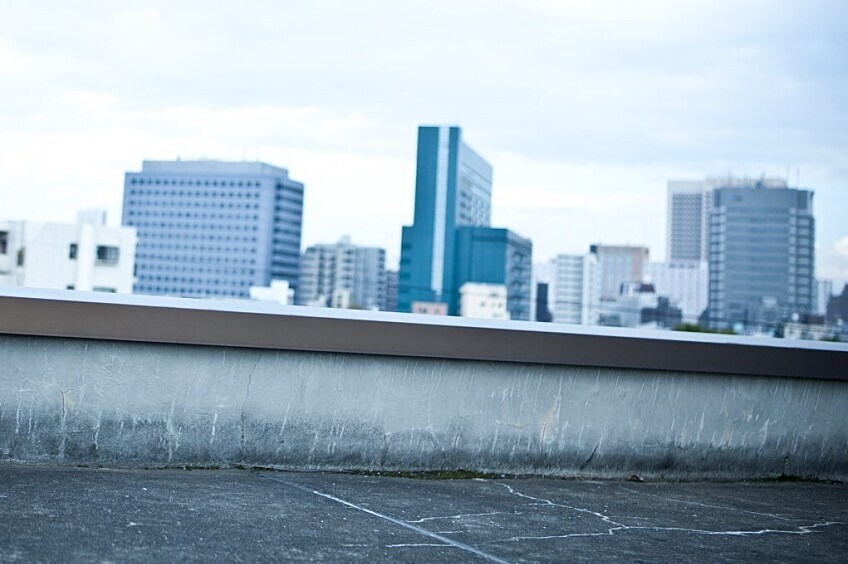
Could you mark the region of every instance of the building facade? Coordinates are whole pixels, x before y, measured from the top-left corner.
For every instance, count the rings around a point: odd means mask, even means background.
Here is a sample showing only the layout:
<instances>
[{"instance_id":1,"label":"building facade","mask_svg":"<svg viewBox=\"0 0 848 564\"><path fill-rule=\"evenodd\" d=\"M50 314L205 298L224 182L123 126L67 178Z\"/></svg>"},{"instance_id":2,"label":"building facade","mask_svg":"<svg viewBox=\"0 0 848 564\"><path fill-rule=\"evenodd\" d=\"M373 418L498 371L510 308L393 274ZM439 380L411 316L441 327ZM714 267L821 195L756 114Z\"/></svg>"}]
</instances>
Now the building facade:
<instances>
[{"instance_id":1,"label":"building facade","mask_svg":"<svg viewBox=\"0 0 848 564\"><path fill-rule=\"evenodd\" d=\"M709 177L703 180L694 181L686 180L673 180L668 182L667 199L667 258L668 262L685 261L706 261L709 257L709 220L713 204L712 191L719 188L787 188L787 181L777 178L737 178L732 177Z\"/></svg>"},{"instance_id":2,"label":"building facade","mask_svg":"<svg viewBox=\"0 0 848 564\"><path fill-rule=\"evenodd\" d=\"M473 282L505 286L507 294L507 308L510 319L530 321L532 272L532 244L530 240L521 237L508 229L466 226L456 230L455 237L454 281L455 288L461 288L465 283ZM447 299L449 315L458 315L460 308L460 296L458 292Z\"/></svg>"},{"instance_id":3,"label":"building facade","mask_svg":"<svg viewBox=\"0 0 848 564\"><path fill-rule=\"evenodd\" d=\"M645 271L649 261L649 248L641 246L621 246L596 244L590 247L590 253L597 256L600 271L601 285L601 301L615 301L619 296L624 285L631 283L641 283L645 277Z\"/></svg>"},{"instance_id":4,"label":"building facade","mask_svg":"<svg viewBox=\"0 0 848 564\"><path fill-rule=\"evenodd\" d=\"M757 327L768 329L792 317L809 313L813 308L815 256L814 243L813 193L807 190L784 188L760 187L756 188L717 188L712 191L713 202L710 217L709 293L708 316L710 326L717 329L742 328L745 332Z\"/></svg>"},{"instance_id":5,"label":"building facade","mask_svg":"<svg viewBox=\"0 0 848 564\"><path fill-rule=\"evenodd\" d=\"M696 261L707 260L707 249L709 205L707 181L668 181L667 215L667 256L669 261Z\"/></svg>"},{"instance_id":6,"label":"building facade","mask_svg":"<svg viewBox=\"0 0 848 564\"><path fill-rule=\"evenodd\" d=\"M385 285L385 311L396 312L398 307L398 270L386 270Z\"/></svg>"},{"instance_id":7,"label":"building facade","mask_svg":"<svg viewBox=\"0 0 848 564\"><path fill-rule=\"evenodd\" d=\"M530 242L507 230L490 228L492 177L492 166L463 142L461 128L453 126L421 126L418 131L418 140L414 220L413 225L403 227L398 289L398 311L411 312L415 303L446 303L448 315L458 315L460 311L460 287L467 282L502 284L507 287L508 309L513 319L530 319L530 256L532 249Z\"/></svg>"},{"instance_id":8,"label":"building facade","mask_svg":"<svg viewBox=\"0 0 848 564\"><path fill-rule=\"evenodd\" d=\"M826 315L829 301L833 294L833 282L830 280L820 279L816 279L815 284L814 298L813 303L814 305L811 313L819 315Z\"/></svg>"},{"instance_id":9,"label":"building facade","mask_svg":"<svg viewBox=\"0 0 848 564\"><path fill-rule=\"evenodd\" d=\"M507 310L507 291L505 286L497 284L485 284L469 282L462 285L460 289L460 316L487 319L509 319L509 314Z\"/></svg>"},{"instance_id":10,"label":"building facade","mask_svg":"<svg viewBox=\"0 0 848 564\"><path fill-rule=\"evenodd\" d=\"M248 297L250 286L269 286L272 280L286 280L293 289L297 289L301 237L304 185L289 178L288 170L256 162L189 161L144 161L140 172L129 172L125 175L123 224L138 229L137 278L136 293L196 297Z\"/></svg>"},{"instance_id":11,"label":"building facade","mask_svg":"<svg viewBox=\"0 0 848 564\"><path fill-rule=\"evenodd\" d=\"M668 262L651 262L647 267L646 280L654 285L657 295L669 298L671 302L681 309L684 323L697 324L701 315L708 306L709 267L707 261L683 260L676 260Z\"/></svg>"},{"instance_id":12,"label":"building facade","mask_svg":"<svg viewBox=\"0 0 848 564\"><path fill-rule=\"evenodd\" d=\"M132 292L136 245L136 230L131 227L106 227L104 213L81 212L78 224L47 223L26 221L10 221L0 222L0 285L6 285L87 291L96 291L127 294Z\"/></svg>"},{"instance_id":13,"label":"building facade","mask_svg":"<svg viewBox=\"0 0 848 564\"><path fill-rule=\"evenodd\" d=\"M329 306L347 303L347 307L372 310L384 310L386 306L386 283L385 250L381 248L352 245L349 237L345 237L337 243L313 245L306 249L301 259L300 272L300 283L297 293L297 303L302 305L323 303L322 305Z\"/></svg>"},{"instance_id":14,"label":"building facade","mask_svg":"<svg viewBox=\"0 0 848 564\"><path fill-rule=\"evenodd\" d=\"M438 126L421 126L418 130L414 223L403 228L398 297L398 310L409 312L413 302L458 302L458 290L453 277L455 230L461 226L488 226L490 222L492 167L463 142L460 127Z\"/></svg>"},{"instance_id":15,"label":"building facade","mask_svg":"<svg viewBox=\"0 0 848 564\"><path fill-rule=\"evenodd\" d=\"M600 311L601 281L599 260L596 253L588 253L583 255L560 254L551 261L552 269L551 275L550 304L554 322L587 325L597 325Z\"/></svg>"}]
</instances>

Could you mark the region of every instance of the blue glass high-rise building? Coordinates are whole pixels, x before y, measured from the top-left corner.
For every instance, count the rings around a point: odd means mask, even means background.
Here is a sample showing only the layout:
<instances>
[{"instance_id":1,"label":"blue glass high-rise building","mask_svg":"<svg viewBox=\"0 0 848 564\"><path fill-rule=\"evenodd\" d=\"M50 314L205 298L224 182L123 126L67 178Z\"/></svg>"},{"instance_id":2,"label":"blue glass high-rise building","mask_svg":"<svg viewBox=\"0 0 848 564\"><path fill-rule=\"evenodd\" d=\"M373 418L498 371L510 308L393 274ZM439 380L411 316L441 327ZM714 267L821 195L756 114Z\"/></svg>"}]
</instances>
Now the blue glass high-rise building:
<instances>
[{"instance_id":1,"label":"blue glass high-rise building","mask_svg":"<svg viewBox=\"0 0 848 564\"><path fill-rule=\"evenodd\" d=\"M532 272L532 242L507 229L499 228L463 226L457 229L455 237L455 249L454 272L455 286L458 290L467 282L505 285L507 292L507 310L511 319L522 320L530 320ZM460 306L459 296L452 293L448 311L458 311Z\"/></svg>"},{"instance_id":2,"label":"blue glass high-rise building","mask_svg":"<svg viewBox=\"0 0 848 564\"><path fill-rule=\"evenodd\" d=\"M136 282L133 290L137 293L194 297L248 297L250 285L267 286L273 280L287 280L293 289L298 284L304 185L290 179L287 170L259 162L188 161L144 161L141 172L126 172L125 180L122 224L137 228Z\"/></svg>"},{"instance_id":3,"label":"blue glass high-rise building","mask_svg":"<svg viewBox=\"0 0 848 564\"><path fill-rule=\"evenodd\" d=\"M417 163L414 224L403 227L400 270L398 285L398 311L411 312L413 302L439 302L448 304L448 314L459 314L459 289L464 282L481 282L507 285L509 303L523 302L526 309L511 310L515 318L529 319L530 283L529 257L526 272L526 284L508 284L509 272L525 272L510 260L523 261L525 253L529 256L530 242L506 231L489 229L491 213L492 166L463 142L461 128L453 126L423 126L418 129ZM463 228L477 228L468 232ZM524 292L526 288L526 295L511 292Z\"/></svg>"}]
</instances>

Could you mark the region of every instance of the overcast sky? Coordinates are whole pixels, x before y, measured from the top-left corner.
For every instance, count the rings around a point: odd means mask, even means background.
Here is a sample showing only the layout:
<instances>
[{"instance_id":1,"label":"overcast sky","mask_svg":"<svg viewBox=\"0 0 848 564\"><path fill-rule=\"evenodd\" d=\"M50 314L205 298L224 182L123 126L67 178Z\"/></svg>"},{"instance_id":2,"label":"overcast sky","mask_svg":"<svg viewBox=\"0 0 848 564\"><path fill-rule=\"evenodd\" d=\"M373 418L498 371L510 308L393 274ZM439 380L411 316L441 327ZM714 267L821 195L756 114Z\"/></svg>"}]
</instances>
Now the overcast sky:
<instances>
[{"instance_id":1,"label":"overcast sky","mask_svg":"<svg viewBox=\"0 0 848 564\"><path fill-rule=\"evenodd\" d=\"M207 158L262 160L289 169L292 177L306 184L303 243L331 242L348 233L356 243L385 246L391 265L398 260L401 225L412 221L416 131L418 124L459 124L465 140L494 166L493 222L533 239L536 262L562 252L585 252L591 242L646 244L655 260L665 256L666 180L723 175L781 176L815 191L818 276L848 282L848 1L830 1L474 1L277 1L205 2L123 1L55 2L0 0L0 218L72 221L78 208L104 207L118 224L125 171L140 170L142 159Z\"/></svg>"}]
</instances>

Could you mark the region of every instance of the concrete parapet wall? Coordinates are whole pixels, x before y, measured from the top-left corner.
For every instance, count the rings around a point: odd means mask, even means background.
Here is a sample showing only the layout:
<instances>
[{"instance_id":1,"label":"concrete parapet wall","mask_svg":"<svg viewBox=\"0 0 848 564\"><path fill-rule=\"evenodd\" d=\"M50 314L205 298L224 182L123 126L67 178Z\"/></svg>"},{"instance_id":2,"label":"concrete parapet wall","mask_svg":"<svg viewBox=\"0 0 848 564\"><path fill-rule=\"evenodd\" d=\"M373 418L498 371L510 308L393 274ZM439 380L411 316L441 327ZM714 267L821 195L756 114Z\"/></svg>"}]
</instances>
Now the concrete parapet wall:
<instances>
[{"instance_id":1,"label":"concrete parapet wall","mask_svg":"<svg viewBox=\"0 0 848 564\"><path fill-rule=\"evenodd\" d=\"M838 480L848 478L848 383L844 381L518 363L147 343L0 334L0 455L11 459L125 466L251 464L301 469L428 470L453 468L563 476L630 476L677 478L754 478L786 474Z\"/></svg>"}]
</instances>

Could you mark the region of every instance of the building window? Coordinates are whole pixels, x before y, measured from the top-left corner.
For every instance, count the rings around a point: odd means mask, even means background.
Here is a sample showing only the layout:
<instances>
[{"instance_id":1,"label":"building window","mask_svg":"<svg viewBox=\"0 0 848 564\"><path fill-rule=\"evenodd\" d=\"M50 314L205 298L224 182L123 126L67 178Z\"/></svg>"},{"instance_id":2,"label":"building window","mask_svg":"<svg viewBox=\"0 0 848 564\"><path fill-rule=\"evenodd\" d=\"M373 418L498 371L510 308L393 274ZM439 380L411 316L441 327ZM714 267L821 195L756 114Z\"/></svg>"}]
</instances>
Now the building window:
<instances>
[{"instance_id":1,"label":"building window","mask_svg":"<svg viewBox=\"0 0 848 564\"><path fill-rule=\"evenodd\" d=\"M69 246L69 253L68 258L73 260L77 259L78 253L78 244L76 243L71 243Z\"/></svg>"},{"instance_id":2,"label":"building window","mask_svg":"<svg viewBox=\"0 0 848 564\"><path fill-rule=\"evenodd\" d=\"M18 250L17 255L17 266L21 267L24 266L25 262L25 248L22 248Z\"/></svg>"},{"instance_id":3,"label":"building window","mask_svg":"<svg viewBox=\"0 0 848 564\"><path fill-rule=\"evenodd\" d=\"M102 245L96 247L96 259L98 263L107 264L116 264L119 259L119 247L115 246L108 246Z\"/></svg>"},{"instance_id":4,"label":"building window","mask_svg":"<svg viewBox=\"0 0 848 564\"><path fill-rule=\"evenodd\" d=\"M75 288L76 287L72 284L68 284L67 286L66 284L66 289L69 290L74 290Z\"/></svg>"},{"instance_id":5,"label":"building window","mask_svg":"<svg viewBox=\"0 0 848 564\"><path fill-rule=\"evenodd\" d=\"M115 293L116 293L116 289L115 288L96 286L92 288L94 292Z\"/></svg>"},{"instance_id":6,"label":"building window","mask_svg":"<svg viewBox=\"0 0 848 564\"><path fill-rule=\"evenodd\" d=\"M4 231L0 231L0 254L4 255L7 254L8 248L8 232Z\"/></svg>"}]
</instances>

